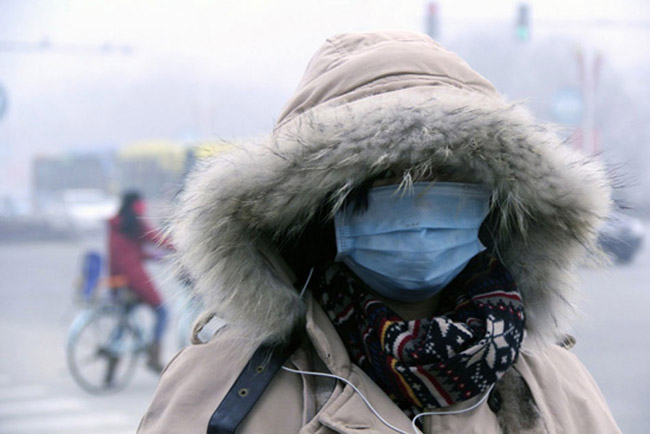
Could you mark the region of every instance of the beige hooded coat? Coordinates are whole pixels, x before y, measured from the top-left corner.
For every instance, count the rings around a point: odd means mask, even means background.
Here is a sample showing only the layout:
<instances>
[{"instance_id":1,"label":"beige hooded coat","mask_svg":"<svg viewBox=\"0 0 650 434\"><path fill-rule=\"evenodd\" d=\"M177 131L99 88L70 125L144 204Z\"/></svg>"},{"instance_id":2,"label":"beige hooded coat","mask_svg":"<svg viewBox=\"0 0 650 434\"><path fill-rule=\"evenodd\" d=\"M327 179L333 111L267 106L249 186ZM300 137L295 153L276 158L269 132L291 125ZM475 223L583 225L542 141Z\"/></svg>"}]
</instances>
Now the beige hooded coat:
<instances>
[{"instance_id":1,"label":"beige hooded coat","mask_svg":"<svg viewBox=\"0 0 650 434\"><path fill-rule=\"evenodd\" d=\"M504 102L490 83L472 70L466 63L425 36L407 33L342 34L327 41L313 58L298 89L266 144L236 147L206 163L189 179L173 230L182 268L190 273L209 314L215 314L229 324L207 343L186 348L166 367L152 404L141 424L139 433L205 433L211 416L259 344L284 341L295 327L305 327L308 339L284 364L289 368L335 374L339 380L280 370L237 432L246 433L415 433L410 420L360 368L352 364L340 339L326 315L307 292L301 298L292 272L279 256L277 246L285 237L298 235L324 202L338 210L349 192L372 176L397 167L405 173L404 184L444 173L491 188L494 249L516 280L526 307L526 337L518 361L495 386L500 400L487 399L471 410L455 414L422 416L424 433L619 433L597 385L576 357L556 343L564 341L573 309L575 266L593 246L597 227L609 210L609 188L600 164L568 150L552 132L535 123L524 109ZM466 411L483 397L479 397L444 410Z\"/></svg>"}]
</instances>

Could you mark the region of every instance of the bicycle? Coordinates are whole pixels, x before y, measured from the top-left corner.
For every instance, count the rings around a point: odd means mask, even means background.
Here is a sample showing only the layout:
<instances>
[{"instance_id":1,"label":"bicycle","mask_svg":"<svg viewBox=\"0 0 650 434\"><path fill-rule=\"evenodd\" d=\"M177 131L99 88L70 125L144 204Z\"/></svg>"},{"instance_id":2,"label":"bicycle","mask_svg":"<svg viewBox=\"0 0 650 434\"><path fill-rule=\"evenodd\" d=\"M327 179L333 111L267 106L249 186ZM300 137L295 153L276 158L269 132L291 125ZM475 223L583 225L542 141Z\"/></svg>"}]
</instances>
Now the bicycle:
<instances>
[{"instance_id":1,"label":"bicycle","mask_svg":"<svg viewBox=\"0 0 650 434\"><path fill-rule=\"evenodd\" d=\"M108 287L108 294L104 297L96 297L89 303L88 307L76 316L69 328L66 345L66 357L69 370L77 384L90 393L97 394L116 392L125 387L132 378L140 355L145 352L151 343L150 339L136 314L136 310L141 303L135 295L128 289L126 280L121 276L111 276L103 286Z\"/></svg>"},{"instance_id":2,"label":"bicycle","mask_svg":"<svg viewBox=\"0 0 650 434\"><path fill-rule=\"evenodd\" d=\"M144 312L149 310L138 308L144 305L128 287L128 282L125 276L112 276L102 279L103 259L99 252L89 251L84 254L83 263L76 294L76 300L83 306L83 310L74 318L69 328L66 343L66 359L69 370L76 383L90 393L97 394L116 392L124 388L128 384L135 372L139 357L147 352L152 341L151 325L145 323ZM195 297L190 296L188 292L191 282L186 278L180 277L180 281L185 290L177 294L176 312L179 316L176 327L178 349L190 344L191 325L201 310L201 302Z\"/></svg>"}]
</instances>

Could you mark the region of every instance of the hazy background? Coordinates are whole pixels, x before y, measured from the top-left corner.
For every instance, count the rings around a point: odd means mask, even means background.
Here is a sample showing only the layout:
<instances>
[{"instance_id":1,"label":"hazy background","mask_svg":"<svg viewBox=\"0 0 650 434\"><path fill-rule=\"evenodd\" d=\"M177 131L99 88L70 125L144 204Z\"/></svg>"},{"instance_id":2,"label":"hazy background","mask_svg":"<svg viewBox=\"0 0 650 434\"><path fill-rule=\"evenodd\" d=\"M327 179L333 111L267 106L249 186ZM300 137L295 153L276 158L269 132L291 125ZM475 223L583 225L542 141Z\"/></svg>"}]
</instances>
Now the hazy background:
<instances>
[{"instance_id":1,"label":"hazy background","mask_svg":"<svg viewBox=\"0 0 650 434\"><path fill-rule=\"evenodd\" d=\"M540 119L559 124L568 144L605 161L615 183L617 202L635 219L628 232L642 240L650 211L650 21L650 3L646 0L532 0L525 2L506 0L389 1L385 0L304 0L66 1L0 0L0 433L76 433L117 434L133 432L155 389L156 377L142 370L128 389L110 397L91 397L76 387L68 373L63 350L68 327L78 310L72 299L82 253L91 248L104 252L103 220L115 210L117 194L133 186L145 191L154 217L163 217L191 162L208 152L218 152L224 142L254 140L270 131L282 107L295 88L309 59L326 38L336 33L390 29L428 32L495 84L507 98L525 103ZM625 433L649 433L650 377L650 319L645 308L650 302L650 250L644 242L628 264L616 264L603 271L580 270L585 294L582 319L575 328L578 344L575 349L595 377ZM153 279L170 302L175 322L181 310L175 305L178 282L165 277L168 267L160 263L149 266ZM175 323L171 326L165 353L170 358L178 348ZM517 27L521 4L528 5L528 27Z\"/></svg>"},{"instance_id":2,"label":"hazy background","mask_svg":"<svg viewBox=\"0 0 650 434\"><path fill-rule=\"evenodd\" d=\"M338 32L389 29L426 31L428 1L407 0L399 3L383 0L307 1L60 1L0 0L0 83L7 96L7 110L0 124L0 196L29 196L31 185L31 161L34 156L86 150L112 150L154 139L167 139L179 143L210 139L246 138L268 132L281 108L294 89L309 58L326 37ZM594 108L602 151L612 164L626 165L627 181L633 201L648 209L650 201L639 187L650 187L644 168L649 159L648 142L649 85L650 8L646 0L530 1L530 40L523 42L514 37L518 1L441 1L437 3L437 39L463 57L511 99L526 98L538 115L549 121L562 121L553 116L552 97L564 87L580 87L578 53L590 59L600 56Z\"/></svg>"}]
</instances>

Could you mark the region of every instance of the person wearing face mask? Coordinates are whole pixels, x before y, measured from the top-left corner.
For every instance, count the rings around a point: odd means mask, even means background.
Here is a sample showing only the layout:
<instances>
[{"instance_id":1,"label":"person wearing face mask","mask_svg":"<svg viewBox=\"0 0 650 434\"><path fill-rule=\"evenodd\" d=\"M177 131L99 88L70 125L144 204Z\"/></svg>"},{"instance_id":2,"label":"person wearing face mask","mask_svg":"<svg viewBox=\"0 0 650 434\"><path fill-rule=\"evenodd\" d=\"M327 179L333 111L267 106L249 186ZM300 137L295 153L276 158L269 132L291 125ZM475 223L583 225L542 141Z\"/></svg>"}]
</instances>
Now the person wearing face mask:
<instances>
[{"instance_id":1,"label":"person wearing face mask","mask_svg":"<svg viewBox=\"0 0 650 434\"><path fill-rule=\"evenodd\" d=\"M237 147L206 162L189 177L172 230L181 268L188 272L207 310L195 326L195 336L215 316L226 323L209 340L186 348L166 367L152 402L139 427L139 433L491 433L620 432L593 378L570 350L573 340L567 333L575 306L575 268L587 253L596 254L595 233L610 208L610 187L600 163L571 151L550 131L536 122L525 109L505 102L491 84L455 55L424 35L402 32L341 34L328 39L311 60L302 80L266 142Z\"/></svg>"},{"instance_id":2,"label":"person wearing face mask","mask_svg":"<svg viewBox=\"0 0 650 434\"><path fill-rule=\"evenodd\" d=\"M109 252L109 271L111 276L121 276L125 277L129 289L138 296L140 300L150 306L155 313L155 318L152 342L148 350L147 366L156 372L161 372L163 367L160 360L161 342L167 323L168 311L144 266L144 262L151 257L146 250L147 244L173 249L172 244L158 231L149 227L145 220L146 210L146 203L139 193L134 190L123 194L120 207L117 215L109 220L108 248Z\"/></svg>"}]
</instances>

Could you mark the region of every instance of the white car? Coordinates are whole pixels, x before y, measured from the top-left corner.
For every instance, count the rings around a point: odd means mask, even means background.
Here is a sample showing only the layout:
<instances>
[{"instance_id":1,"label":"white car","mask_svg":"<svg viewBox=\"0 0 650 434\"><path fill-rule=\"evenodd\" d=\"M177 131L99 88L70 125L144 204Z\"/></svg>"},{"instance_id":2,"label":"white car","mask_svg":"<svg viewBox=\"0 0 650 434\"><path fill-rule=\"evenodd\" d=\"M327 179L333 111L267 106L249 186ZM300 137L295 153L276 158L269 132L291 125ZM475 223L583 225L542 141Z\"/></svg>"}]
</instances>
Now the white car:
<instances>
[{"instance_id":1,"label":"white car","mask_svg":"<svg viewBox=\"0 0 650 434\"><path fill-rule=\"evenodd\" d=\"M97 232L105 228L106 221L117 213L119 205L119 198L110 195L100 190L94 189L72 189L65 191L62 195L62 203L64 212L74 229L82 233Z\"/></svg>"},{"instance_id":2,"label":"white car","mask_svg":"<svg viewBox=\"0 0 650 434\"><path fill-rule=\"evenodd\" d=\"M641 247L645 234L645 228L642 222L636 218L618 211L614 211L610 215L599 232L598 242L602 248L612 259L616 263L623 264L631 262L635 255Z\"/></svg>"}]
</instances>

